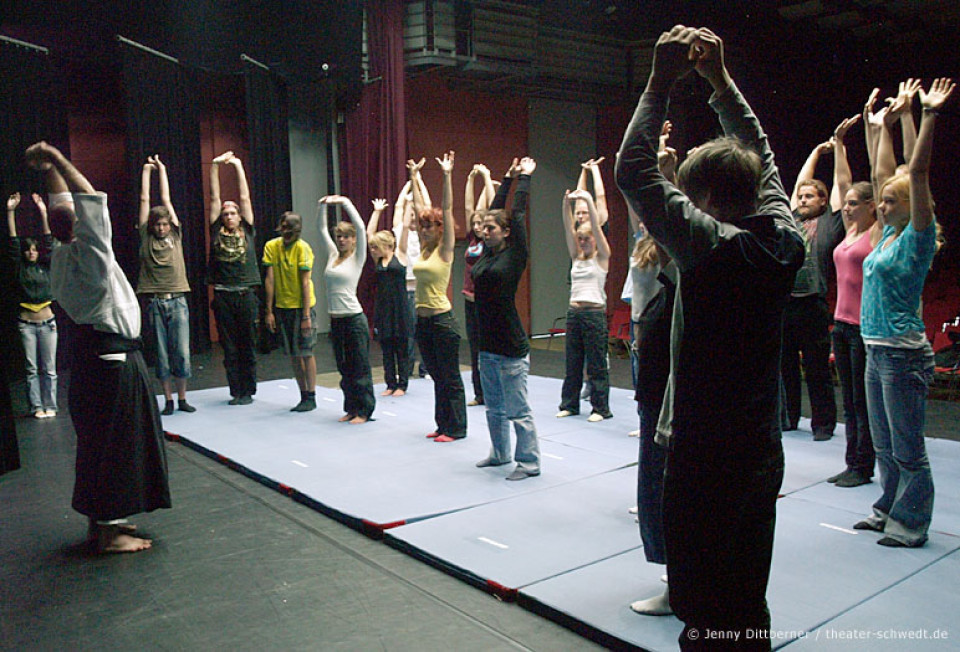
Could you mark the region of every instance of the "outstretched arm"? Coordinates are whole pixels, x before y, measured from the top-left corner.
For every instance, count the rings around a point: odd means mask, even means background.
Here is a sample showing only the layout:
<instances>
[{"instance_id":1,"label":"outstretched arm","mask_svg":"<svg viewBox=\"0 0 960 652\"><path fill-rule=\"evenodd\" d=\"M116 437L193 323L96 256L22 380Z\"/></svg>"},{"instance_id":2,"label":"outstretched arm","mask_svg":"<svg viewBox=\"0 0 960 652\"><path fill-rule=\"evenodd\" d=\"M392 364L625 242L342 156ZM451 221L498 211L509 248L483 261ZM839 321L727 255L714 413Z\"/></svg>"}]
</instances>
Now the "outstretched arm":
<instances>
[{"instance_id":1,"label":"outstretched arm","mask_svg":"<svg viewBox=\"0 0 960 652\"><path fill-rule=\"evenodd\" d=\"M919 88L920 101L923 107L921 124L912 158L909 162L911 215L911 223L916 231L922 231L932 224L934 217L934 204L929 185L929 173L933 142L934 128L939 111L954 90L955 84L949 78L940 78L934 80L928 93Z\"/></svg>"},{"instance_id":2,"label":"outstretched arm","mask_svg":"<svg viewBox=\"0 0 960 652\"><path fill-rule=\"evenodd\" d=\"M912 156L917 138L917 131L912 112L913 100L920 87L920 79L909 78L904 82L900 82L898 96L905 97L905 109L900 115L900 122L902 138L904 160L909 163L912 159Z\"/></svg>"},{"instance_id":3,"label":"outstretched arm","mask_svg":"<svg viewBox=\"0 0 960 652\"><path fill-rule=\"evenodd\" d=\"M589 215L591 228L596 243L597 251L597 259L601 266L606 270L610 256L610 248L607 240L602 231L599 219L599 214L595 203L590 193L583 191L576 191L568 197L573 201L582 200L587 204Z\"/></svg>"},{"instance_id":4,"label":"outstretched arm","mask_svg":"<svg viewBox=\"0 0 960 652\"><path fill-rule=\"evenodd\" d=\"M209 220L212 225L218 219L222 209L222 203L220 189L219 169L221 165L225 164L233 158L233 151L227 151L213 159L210 170L210 191Z\"/></svg>"},{"instance_id":5,"label":"outstretched arm","mask_svg":"<svg viewBox=\"0 0 960 652\"><path fill-rule=\"evenodd\" d=\"M561 213L565 240L571 260L576 260L578 256L578 249L575 237L575 229L573 211L573 205L574 201L571 197L571 191L567 190L562 201L562 208Z\"/></svg>"},{"instance_id":6,"label":"outstretched arm","mask_svg":"<svg viewBox=\"0 0 960 652\"><path fill-rule=\"evenodd\" d=\"M348 197L337 195L330 195L320 200L327 205L339 205L343 209L355 230L357 240L353 256L358 266L362 268L365 263L367 254L367 244L366 231L361 218L356 208Z\"/></svg>"},{"instance_id":7,"label":"outstretched arm","mask_svg":"<svg viewBox=\"0 0 960 652\"><path fill-rule=\"evenodd\" d=\"M521 172L519 158L514 158L493 198L488 207L491 210L497 210L505 208L507 199L514 179L518 177Z\"/></svg>"},{"instance_id":8,"label":"outstretched arm","mask_svg":"<svg viewBox=\"0 0 960 652\"><path fill-rule=\"evenodd\" d=\"M318 229L321 240L326 250L328 257L337 257L337 248L330 234L327 218L328 218L328 197L324 196L318 200L317 219Z\"/></svg>"},{"instance_id":9,"label":"outstretched arm","mask_svg":"<svg viewBox=\"0 0 960 652\"><path fill-rule=\"evenodd\" d=\"M836 128L834 134L834 179L830 197L831 210L836 211L841 210L847 192L852 184L852 174L846 152L845 137L849 129L860 120L861 115L857 114L843 120Z\"/></svg>"},{"instance_id":10,"label":"outstretched arm","mask_svg":"<svg viewBox=\"0 0 960 652\"><path fill-rule=\"evenodd\" d=\"M254 214L250 191L242 163L240 159L235 156L228 162L235 167L237 175L238 184L240 195L239 199L240 213L244 221L250 226L254 226Z\"/></svg>"},{"instance_id":11,"label":"outstretched arm","mask_svg":"<svg viewBox=\"0 0 960 652\"><path fill-rule=\"evenodd\" d=\"M830 140L818 144L809 154L799 173L791 196L790 205L791 210L795 210L799 204L798 192L801 185L814 179L816 169L820 156L833 150L833 142Z\"/></svg>"},{"instance_id":12,"label":"outstretched arm","mask_svg":"<svg viewBox=\"0 0 960 652\"><path fill-rule=\"evenodd\" d=\"M452 173L454 165L454 158L455 154L452 150L444 154L443 159L436 159L440 165L443 172L443 188L442 209L444 230L441 243L441 258L448 263L452 258L454 251L456 235L452 206L453 206Z\"/></svg>"},{"instance_id":13,"label":"outstretched arm","mask_svg":"<svg viewBox=\"0 0 960 652\"><path fill-rule=\"evenodd\" d=\"M28 164L35 169L44 171L49 192L53 194L68 192L80 194L96 194L96 191L92 185L58 149L42 141L28 147L26 151L26 156Z\"/></svg>"},{"instance_id":14,"label":"outstretched arm","mask_svg":"<svg viewBox=\"0 0 960 652\"><path fill-rule=\"evenodd\" d=\"M42 233L46 236L50 236L51 234L49 223L47 207L45 202L41 195L33 192L32 198L38 209L41 218L42 228Z\"/></svg>"},{"instance_id":15,"label":"outstretched arm","mask_svg":"<svg viewBox=\"0 0 960 652\"><path fill-rule=\"evenodd\" d=\"M148 158L148 162L143 165L141 175L141 182L138 217L138 225L141 226L147 222L150 209L150 197L151 175L155 166Z\"/></svg>"},{"instance_id":16,"label":"outstretched arm","mask_svg":"<svg viewBox=\"0 0 960 652\"><path fill-rule=\"evenodd\" d=\"M891 129L893 125L897 123L899 111L903 109L901 104L894 100L894 103L878 112L877 116L882 120L877 145L875 161L872 171L872 176L876 195L887 180L895 174L897 165L894 152L893 139Z\"/></svg>"},{"instance_id":17,"label":"outstretched arm","mask_svg":"<svg viewBox=\"0 0 960 652\"><path fill-rule=\"evenodd\" d=\"M601 226L607 223L609 217L605 189L600 168L600 163L604 161L605 157L601 157L592 161L589 167L591 174L593 183L595 203L599 220Z\"/></svg>"},{"instance_id":18,"label":"outstretched arm","mask_svg":"<svg viewBox=\"0 0 960 652\"><path fill-rule=\"evenodd\" d=\"M468 174L465 185L464 198L465 217L469 221L475 210L475 197L474 180L478 172L477 165L475 164ZM469 222L467 225L469 231Z\"/></svg>"},{"instance_id":19,"label":"outstretched arm","mask_svg":"<svg viewBox=\"0 0 960 652\"><path fill-rule=\"evenodd\" d=\"M420 172L425 162L425 158L421 158L418 162L411 159L407 161L407 167L409 172L411 189L415 211L418 216L425 210L431 206Z\"/></svg>"},{"instance_id":20,"label":"outstretched arm","mask_svg":"<svg viewBox=\"0 0 960 652\"><path fill-rule=\"evenodd\" d=\"M379 198L372 200L373 210L366 229L367 238L368 242L377 231L378 231L379 219L381 215L387 207L387 203L386 199Z\"/></svg>"},{"instance_id":21,"label":"outstretched arm","mask_svg":"<svg viewBox=\"0 0 960 652\"><path fill-rule=\"evenodd\" d=\"M170 215L171 223L179 229L181 225L172 203L169 182L166 165L160 160L159 155L154 155L151 161L158 170L159 176L159 187L161 203L168 211Z\"/></svg>"},{"instance_id":22,"label":"outstretched arm","mask_svg":"<svg viewBox=\"0 0 960 652\"><path fill-rule=\"evenodd\" d=\"M16 211L20 204L21 199L19 192L16 192L9 196L6 204L8 228L8 234L11 239L17 238L16 219Z\"/></svg>"}]
</instances>

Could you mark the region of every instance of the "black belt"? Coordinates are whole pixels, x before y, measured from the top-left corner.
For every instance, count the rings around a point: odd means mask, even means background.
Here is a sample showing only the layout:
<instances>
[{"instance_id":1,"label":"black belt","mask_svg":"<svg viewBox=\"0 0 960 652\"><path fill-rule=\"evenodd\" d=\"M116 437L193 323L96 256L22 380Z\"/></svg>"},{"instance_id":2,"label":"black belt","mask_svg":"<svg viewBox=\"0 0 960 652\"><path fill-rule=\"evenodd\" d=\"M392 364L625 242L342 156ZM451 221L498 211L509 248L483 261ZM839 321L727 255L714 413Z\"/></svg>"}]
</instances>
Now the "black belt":
<instances>
[{"instance_id":1,"label":"black belt","mask_svg":"<svg viewBox=\"0 0 960 652\"><path fill-rule=\"evenodd\" d=\"M172 293L146 293L144 296L150 299L169 300L178 298L183 297L185 293L181 292L174 292Z\"/></svg>"}]
</instances>

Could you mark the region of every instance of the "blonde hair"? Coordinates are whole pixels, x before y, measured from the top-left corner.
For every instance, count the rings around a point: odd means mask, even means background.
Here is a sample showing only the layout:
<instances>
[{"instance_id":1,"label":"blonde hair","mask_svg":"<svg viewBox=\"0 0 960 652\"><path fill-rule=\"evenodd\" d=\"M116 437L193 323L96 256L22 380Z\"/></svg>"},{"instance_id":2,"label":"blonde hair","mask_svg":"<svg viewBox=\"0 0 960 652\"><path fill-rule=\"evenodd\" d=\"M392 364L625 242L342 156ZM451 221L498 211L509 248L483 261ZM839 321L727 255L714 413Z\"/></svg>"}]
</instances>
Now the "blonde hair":
<instances>
[{"instance_id":1,"label":"blonde hair","mask_svg":"<svg viewBox=\"0 0 960 652\"><path fill-rule=\"evenodd\" d=\"M393 233L388 230L381 230L372 235L369 240L369 244L377 247L381 249L395 249L396 245L396 239Z\"/></svg>"},{"instance_id":2,"label":"blonde hair","mask_svg":"<svg viewBox=\"0 0 960 652\"><path fill-rule=\"evenodd\" d=\"M348 222L339 222L336 226L334 230L336 235L341 235L349 237L356 237L357 232L355 227L352 223Z\"/></svg>"},{"instance_id":3,"label":"blonde hair","mask_svg":"<svg viewBox=\"0 0 960 652\"><path fill-rule=\"evenodd\" d=\"M909 203L911 195L910 192L910 179L909 174L899 173L888 179L881 187L880 190L881 202L884 190L889 187L891 193L900 200ZM934 222L935 228L936 240L935 253L939 251L946 241L943 235L943 229L938 220Z\"/></svg>"},{"instance_id":4,"label":"blonde hair","mask_svg":"<svg viewBox=\"0 0 960 652\"><path fill-rule=\"evenodd\" d=\"M646 268L658 264L659 260L659 256L655 241L652 237L647 236L636 241L632 255L633 262L640 268Z\"/></svg>"},{"instance_id":5,"label":"blonde hair","mask_svg":"<svg viewBox=\"0 0 960 652\"><path fill-rule=\"evenodd\" d=\"M589 221L581 224L576 227L575 232L578 235L593 235L592 227Z\"/></svg>"}]
</instances>

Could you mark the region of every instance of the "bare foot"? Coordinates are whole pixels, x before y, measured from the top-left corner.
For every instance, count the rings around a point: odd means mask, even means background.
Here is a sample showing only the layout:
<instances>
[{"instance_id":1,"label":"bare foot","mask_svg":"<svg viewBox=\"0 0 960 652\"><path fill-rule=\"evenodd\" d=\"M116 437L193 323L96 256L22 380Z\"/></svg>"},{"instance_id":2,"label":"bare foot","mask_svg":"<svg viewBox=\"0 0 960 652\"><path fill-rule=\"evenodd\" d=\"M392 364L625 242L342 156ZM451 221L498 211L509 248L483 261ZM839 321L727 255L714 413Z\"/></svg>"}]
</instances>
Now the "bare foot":
<instances>
[{"instance_id":1,"label":"bare foot","mask_svg":"<svg viewBox=\"0 0 960 652\"><path fill-rule=\"evenodd\" d=\"M349 423L354 425L366 423L367 422L369 418L361 416L357 416L351 419L350 419Z\"/></svg>"},{"instance_id":2,"label":"bare foot","mask_svg":"<svg viewBox=\"0 0 960 652\"><path fill-rule=\"evenodd\" d=\"M356 418L356 415L350 414L346 414L337 420L340 422L346 422L350 421L355 418Z\"/></svg>"},{"instance_id":3,"label":"bare foot","mask_svg":"<svg viewBox=\"0 0 960 652\"><path fill-rule=\"evenodd\" d=\"M98 526L98 532L96 542L96 549L99 554L111 554L120 553L137 552L149 549L152 545L152 541L148 539L139 538L123 532L119 526Z\"/></svg>"},{"instance_id":4,"label":"bare foot","mask_svg":"<svg viewBox=\"0 0 960 652\"><path fill-rule=\"evenodd\" d=\"M381 392L380 396L390 396L394 394L394 390L388 389L384 390L386 391Z\"/></svg>"},{"instance_id":5,"label":"bare foot","mask_svg":"<svg viewBox=\"0 0 960 652\"><path fill-rule=\"evenodd\" d=\"M137 525L130 523L121 523L113 526L122 534L133 535L137 532ZM98 538L100 526L97 525L95 521L89 521L88 528L87 538L92 541Z\"/></svg>"},{"instance_id":6,"label":"bare foot","mask_svg":"<svg viewBox=\"0 0 960 652\"><path fill-rule=\"evenodd\" d=\"M393 395L395 397L404 396L406 392L402 389L398 389L394 390Z\"/></svg>"}]
</instances>

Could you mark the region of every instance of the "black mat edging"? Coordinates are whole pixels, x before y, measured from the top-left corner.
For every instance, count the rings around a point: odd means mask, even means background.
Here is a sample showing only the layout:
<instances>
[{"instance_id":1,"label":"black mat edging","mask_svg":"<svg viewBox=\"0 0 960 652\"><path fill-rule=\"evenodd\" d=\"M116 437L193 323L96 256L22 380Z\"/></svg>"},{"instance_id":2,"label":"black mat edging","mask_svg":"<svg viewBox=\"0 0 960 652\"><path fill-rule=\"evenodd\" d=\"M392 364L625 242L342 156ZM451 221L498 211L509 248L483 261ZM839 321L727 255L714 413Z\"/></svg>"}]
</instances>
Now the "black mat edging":
<instances>
[{"instance_id":1,"label":"black mat edging","mask_svg":"<svg viewBox=\"0 0 960 652\"><path fill-rule=\"evenodd\" d=\"M573 632L606 648L614 650L639 650L645 652L656 652L624 640L606 631L593 626L520 591L517 597L518 606L558 624Z\"/></svg>"},{"instance_id":2,"label":"black mat edging","mask_svg":"<svg viewBox=\"0 0 960 652\"><path fill-rule=\"evenodd\" d=\"M286 496L299 503L325 515L371 538L382 539L383 528L363 519L344 513L329 506L296 489L257 472L237 462L201 445L190 439L165 430L164 435L168 441L181 444L223 465L228 468ZM403 524L399 522L389 525L394 526Z\"/></svg>"}]
</instances>

